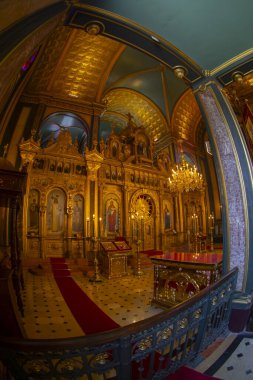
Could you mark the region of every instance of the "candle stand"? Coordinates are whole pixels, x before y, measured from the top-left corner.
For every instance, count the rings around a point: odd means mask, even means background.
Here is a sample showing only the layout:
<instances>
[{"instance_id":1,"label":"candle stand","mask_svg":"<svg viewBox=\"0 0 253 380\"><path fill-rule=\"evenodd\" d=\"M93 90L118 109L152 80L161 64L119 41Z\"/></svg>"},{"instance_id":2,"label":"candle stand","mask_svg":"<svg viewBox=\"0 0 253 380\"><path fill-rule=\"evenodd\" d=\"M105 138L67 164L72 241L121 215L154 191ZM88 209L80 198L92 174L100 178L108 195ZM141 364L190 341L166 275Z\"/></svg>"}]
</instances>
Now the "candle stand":
<instances>
[{"instance_id":1,"label":"candle stand","mask_svg":"<svg viewBox=\"0 0 253 380\"><path fill-rule=\"evenodd\" d=\"M137 251L136 252L136 270L134 274L137 276L141 276L143 275L143 271L141 270L141 266L140 249L141 241L137 241L136 244Z\"/></svg>"},{"instance_id":2,"label":"candle stand","mask_svg":"<svg viewBox=\"0 0 253 380\"><path fill-rule=\"evenodd\" d=\"M94 254L94 270L95 268L94 276L89 279L90 282L102 282L102 279L100 275L98 263L97 253L97 249L95 249L96 240L97 242L98 240L94 237L92 238L91 239L92 247L92 251Z\"/></svg>"},{"instance_id":3,"label":"candle stand","mask_svg":"<svg viewBox=\"0 0 253 380\"><path fill-rule=\"evenodd\" d=\"M208 220L209 218L209 222L210 236L210 250L213 251L214 251L214 243L213 239L214 223L214 217L213 212L211 215L210 213Z\"/></svg>"}]
</instances>

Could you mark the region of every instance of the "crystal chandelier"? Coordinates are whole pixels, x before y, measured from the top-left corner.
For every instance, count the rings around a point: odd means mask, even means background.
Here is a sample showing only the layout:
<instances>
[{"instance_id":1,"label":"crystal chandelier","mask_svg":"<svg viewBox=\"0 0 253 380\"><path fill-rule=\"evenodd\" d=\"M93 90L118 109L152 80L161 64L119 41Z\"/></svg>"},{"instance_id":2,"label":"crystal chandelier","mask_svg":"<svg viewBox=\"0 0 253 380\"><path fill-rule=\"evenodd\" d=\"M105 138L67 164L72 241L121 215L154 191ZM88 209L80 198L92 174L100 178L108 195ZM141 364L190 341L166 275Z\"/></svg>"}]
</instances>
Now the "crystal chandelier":
<instances>
[{"instance_id":1,"label":"crystal chandelier","mask_svg":"<svg viewBox=\"0 0 253 380\"><path fill-rule=\"evenodd\" d=\"M196 165L192 166L187 163L184 158L184 154L181 154L181 163L178 165L176 165L176 169L172 169L172 173L171 178L168 179L168 186L170 191L175 193L179 193L192 191L197 190L204 190L204 182L201 174L197 170Z\"/></svg>"}]
</instances>

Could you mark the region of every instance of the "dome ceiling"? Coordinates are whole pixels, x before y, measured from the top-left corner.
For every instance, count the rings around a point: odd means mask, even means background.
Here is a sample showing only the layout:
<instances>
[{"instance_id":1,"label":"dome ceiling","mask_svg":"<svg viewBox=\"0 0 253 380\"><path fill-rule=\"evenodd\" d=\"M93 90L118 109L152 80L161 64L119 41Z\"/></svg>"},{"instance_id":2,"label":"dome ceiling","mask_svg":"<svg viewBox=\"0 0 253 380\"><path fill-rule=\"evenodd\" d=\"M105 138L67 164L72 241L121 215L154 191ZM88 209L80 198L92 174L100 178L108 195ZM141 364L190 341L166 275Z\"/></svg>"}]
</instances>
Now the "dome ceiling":
<instances>
[{"instance_id":1,"label":"dome ceiling","mask_svg":"<svg viewBox=\"0 0 253 380\"><path fill-rule=\"evenodd\" d=\"M155 104L146 97L132 90L127 89L123 88L113 89L104 97L104 101L107 106L106 111L101 119L104 121L110 120L114 125L114 114L125 118L125 127L127 120L127 116L129 113L132 115L137 126L144 126L149 136L155 141L156 141L168 132L167 123L162 113Z\"/></svg>"}]
</instances>

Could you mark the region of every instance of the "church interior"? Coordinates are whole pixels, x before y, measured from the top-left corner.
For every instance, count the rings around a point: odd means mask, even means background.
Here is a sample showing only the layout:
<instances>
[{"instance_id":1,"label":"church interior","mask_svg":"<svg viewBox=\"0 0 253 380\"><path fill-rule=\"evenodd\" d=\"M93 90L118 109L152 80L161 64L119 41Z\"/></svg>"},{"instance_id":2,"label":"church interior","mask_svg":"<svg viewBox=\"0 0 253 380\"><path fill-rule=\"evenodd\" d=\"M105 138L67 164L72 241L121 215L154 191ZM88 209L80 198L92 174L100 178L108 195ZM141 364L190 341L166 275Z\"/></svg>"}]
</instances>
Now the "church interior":
<instances>
[{"instance_id":1,"label":"church interior","mask_svg":"<svg viewBox=\"0 0 253 380\"><path fill-rule=\"evenodd\" d=\"M217 340L224 341L224 331L241 332L249 322L253 298L252 272L253 266L251 229L253 222L252 204L253 188L252 160L253 156L253 54L251 41L246 35L243 43L231 34L231 49L215 39L215 32L200 32L200 22L193 24L198 19L207 20L209 5L192 7L192 15L184 12L191 7L158 1L156 15L153 2L129 1L129 6L95 1L44 1L38 2L1 2L0 7L1 78L0 111L0 315L0 372L2 380L29 379L175 379L173 373ZM245 0L243 38L247 31L251 2ZM198 37L199 46L188 47L185 30ZM171 32L171 40L167 35L177 18L185 23L176 35ZM215 23L218 30L227 37L226 23L218 19ZM126 346L131 348L131 374L127 369ZM239 11L233 0L233 5L227 28ZM54 350L64 351L57 365ZM196 326L190 321L191 315L202 324ZM172 355L173 366L167 362L167 355ZM209 314L216 313L204 327ZM226 375L217 372L209 373L218 377ZM172 328L176 314L178 327ZM78 354L68 353L78 347ZM133 337L125 344L122 338ZM11 369L10 360L14 360L15 365Z\"/></svg>"}]
</instances>

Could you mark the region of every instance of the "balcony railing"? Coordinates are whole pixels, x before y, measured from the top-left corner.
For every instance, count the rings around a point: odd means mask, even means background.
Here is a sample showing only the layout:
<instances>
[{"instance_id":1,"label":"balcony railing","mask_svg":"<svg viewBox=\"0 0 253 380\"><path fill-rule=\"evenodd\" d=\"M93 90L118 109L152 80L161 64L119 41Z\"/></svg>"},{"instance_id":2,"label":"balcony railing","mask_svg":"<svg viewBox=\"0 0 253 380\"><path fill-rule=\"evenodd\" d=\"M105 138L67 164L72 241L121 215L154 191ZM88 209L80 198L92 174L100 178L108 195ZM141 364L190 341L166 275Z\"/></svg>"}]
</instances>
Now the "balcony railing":
<instances>
[{"instance_id":1,"label":"balcony railing","mask_svg":"<svg viewBox=\"0 0 253 380\"><path fill-rule=\"evenodd\" d=\"M218 281L200 292L189 300L168 311L128 326L103 333L78 338L53 340L18 340L7 338L0 338L0 359L10 374L15 380L46 379L77 379L93 380L116 379L120 380L161 379L174 372L180 367L197 359L199 353L203 350L218 337L227 332L233 294L235 290L238 269L234 269Z\"/></svg>"}]
</instances>

